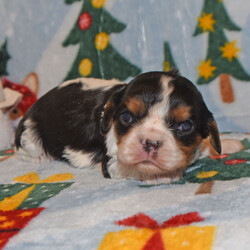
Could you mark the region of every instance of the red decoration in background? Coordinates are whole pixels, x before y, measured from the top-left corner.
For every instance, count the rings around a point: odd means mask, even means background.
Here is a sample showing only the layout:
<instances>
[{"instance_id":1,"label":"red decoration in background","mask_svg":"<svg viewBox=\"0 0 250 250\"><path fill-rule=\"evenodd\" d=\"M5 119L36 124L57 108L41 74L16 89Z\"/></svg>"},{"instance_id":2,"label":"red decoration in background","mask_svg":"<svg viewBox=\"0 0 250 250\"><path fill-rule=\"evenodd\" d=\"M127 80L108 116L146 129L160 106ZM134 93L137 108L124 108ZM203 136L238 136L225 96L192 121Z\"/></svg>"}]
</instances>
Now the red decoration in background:
<instances>
[{"instance_id":1,"label":"red decoration in background","mask_svg":"<svg viewBox=\"0 0 250 250\"><path fill-rule=\"evenodd\" d=\"M13 90L17 91L23 95L22 99L18 105L17 107L22 111L23 115L24 115L31 105L35 103L37 100L37 98L35 94L27 87L21 84L18 84L10 81L6 78L4 78L3 81L3 87L5 88L9 88Z\"/></svg>"},{"instance_id":2,"label":"red decoration in background","mask_svg":"<svg viewBox=\"0 0 250 250\"><path fill-rule=\"evenodd\" d=\"M140 213L133 216L127 218L123 220L118 221L114 222L118 225L130 226L134 226L138 228L143 228L158 229L160 226L157 221L156 221L143 213Z\"/></svg>"},{"instance_id":3,"label":"red decoration in background","mask_svg":"<svg viewBox=\"0 0 250 250\"><path fill-rule=\"evenodd\" d=\"M91 15L87 12L83 12L79 18L78 21L78 25L81 30L85 30L89 28L91 25L92 20Z\"/></svg>"},{"instance_id":4,"label":"red decoration in background","mask_svg":"<svg viewBox=\"0 0 250 250\"><path fill-rule=\"evenodd\" d=\"M142 250L165 250L164 245L160 231L157 232L151 237L143 248Z\"/></svg>"},{"instance_id":5,"label":"red decoration in background","mask_svg":"<svg viewBox=\"0 0 250 250\"><path fill-rule=\"evenodd\" d=\"M14 149L9 149L2 152L5 154L13 154L14 153Z\"/></svg>"},{"instance_id":6,"label":"red decoration in background","mask_svg":"<svg viewBox=\"0 0 250 250\"><path fill-rule=\"evenodd\" d=\"M176 227L181 226L188 225L195 222L200 222L204 220L199 214L198 212L189 212L191 213L177 215L172 217L168 220L163 223L161 227L162 228Z\"/></svg>"},{"instance_id":7,"label":"red decoration in background","mask_svg":"<svg viewBox=\"0 0 250 250\"><path fill-rule=\"evenodd\" d=\"M219 159L217 160L225 158L231 155L227 154L223 154L221 155L210 156L211 159Z\"/></svg>"},{"instance_id":8,"label":"red decoration in background","mask_svg":"<svg viewBox=\"0 0 250 250\"><path fill-rule=\"evenodd\" d=\"M228 160L224 162L224 164L229 165L236 165L242 163L246 163L246 160L242 159L234 159L232 160Z\"/></svg>"},{"instance_id":9,"label":"red decoration in background","mask_svg":"<svg viewBox=\"0 0 250 250\"><path fill-rule=\"evenodd\" d=\"M189 212L191 213L182 214L171 217L170 219L160 224L156 221L143 213L140 213L136 215L127 218L123 220L118 221L114 222L118 225L130 226L134 226L138 228L160 229L165 229L165 228L181 226L188 225L195 222L200 222L204 220L197 212Z\"/></svg>"},{"instance_id":10,"label":"red decoration in background","mask_svg":"<svg viewBox=\"0 0 250 250\"><path fill-rule=\"evenodd\" d=\"M191 212L189 213L176 215L167 220L162 223L158 223L157 221L143 213L140 213L124 219L115 222L116 224L126 226L133 226L137 228L147 228L153 230L155 231L147 241L142 250L162 250L167 249L164 247L164 243L161 232L162 229L171 228L175 228L179 226L186 226L192 223L204 221L204 218L201 217L198 212Z\"/></svg>"},{"instance_id":11,"label":"red decoration in background","mask_svg":"<svg viewBox=\"0 0 250 250\"><path fill-rule=\"evenodd\" d=\"M29 221L39 214L44 208L42 207L38 207L40 208L23 209L7 211L1 211L0 209L0 249L1 249L5 246L9 239L19 232L22 229L29 223Z\"/></svg>"}]
</instances>

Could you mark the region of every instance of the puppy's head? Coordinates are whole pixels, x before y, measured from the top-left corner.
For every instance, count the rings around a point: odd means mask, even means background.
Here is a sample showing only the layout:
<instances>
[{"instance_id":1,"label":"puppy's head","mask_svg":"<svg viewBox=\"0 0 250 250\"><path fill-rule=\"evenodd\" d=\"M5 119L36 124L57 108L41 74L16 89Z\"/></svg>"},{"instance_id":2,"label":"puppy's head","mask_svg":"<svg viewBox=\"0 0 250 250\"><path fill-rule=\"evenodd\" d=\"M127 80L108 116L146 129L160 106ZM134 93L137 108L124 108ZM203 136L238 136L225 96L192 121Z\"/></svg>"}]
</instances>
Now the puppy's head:
<instances>
[{"instance_id":1,"label":"puppy's head","mask_svg":"<svg viewBox=\"0 0 250 250\"><path fill-rule=\"evenodd\" d=\"M112 156L116 154L118 163L124 167L131 168L142 173L153 174L170 173L184 169L199 156L201 142L205 138L209 137L212 145L219 154L220 152L220 142L217 127L211 112L207 108L200 93L194 85L186 78L179 76L177 72L172 71L170 72L151 72L142 74L138 76L127 85L115 92L106 105L102 123L102 131L107 134L107 145L108 153Z\"/></svg>"}]
</instances>

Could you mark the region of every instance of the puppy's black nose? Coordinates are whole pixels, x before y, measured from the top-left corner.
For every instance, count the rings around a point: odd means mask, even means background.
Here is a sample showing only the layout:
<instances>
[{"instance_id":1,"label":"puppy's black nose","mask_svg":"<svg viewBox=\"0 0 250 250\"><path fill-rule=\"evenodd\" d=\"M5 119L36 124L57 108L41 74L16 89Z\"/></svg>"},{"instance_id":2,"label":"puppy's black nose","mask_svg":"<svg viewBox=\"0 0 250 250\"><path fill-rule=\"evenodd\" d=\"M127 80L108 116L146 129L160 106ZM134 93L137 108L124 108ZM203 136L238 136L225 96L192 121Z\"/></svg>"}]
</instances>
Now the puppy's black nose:
<instances>
[{"instance_id":1,"label":"puppy's black nose","mask_svg":"<svg viewBox=\"0 0 250 250\"><path fill-rule=\"evenodd\" d=\"M142 142L143 147L144 151L145 151L149 153L149 152L157 150L162 144L162 142L160 141L153 141L146 139L146 141Z\"/></svg>"}]
</instances>

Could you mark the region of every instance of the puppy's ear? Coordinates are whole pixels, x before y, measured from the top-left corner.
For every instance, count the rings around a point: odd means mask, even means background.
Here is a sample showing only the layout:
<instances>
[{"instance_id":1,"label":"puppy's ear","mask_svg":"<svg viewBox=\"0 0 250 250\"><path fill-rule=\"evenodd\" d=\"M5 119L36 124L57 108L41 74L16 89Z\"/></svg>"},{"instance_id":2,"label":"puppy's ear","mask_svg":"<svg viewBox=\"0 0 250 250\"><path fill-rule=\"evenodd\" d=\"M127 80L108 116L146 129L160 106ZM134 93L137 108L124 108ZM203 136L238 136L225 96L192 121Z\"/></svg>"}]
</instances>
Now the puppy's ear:
<instances>
[{"instance_id":1,"label":"puppy's ear","mask_svg":"<svg viewBox=\"0 0 250 250\"><path fill-rule=\"evenodd\" d=\"M199 111L196 113L200 119L200 133L204 140L204 142L208 143L210 148L216 151L216 153L221 154L221 144L217 124L214 118L212 113L211 113L203 100L202 96L201 98L201 102L197 102L195 105Z\"/></svg>"},{"instance_id":2,"label":"puppy's ear","mask_svg":"<svg viewBox=\"0 0 250 250\"><path fill-rule=\"evenodd\" d=\"M114 114L116 110L116 108L119 104L120 103L125 91L127 84L123 84L125 85L121 85L114 87L114 91L109 99L106 104L101 122L101 130L102 134L106 134L110 129L112 124Z\"/></svg>"},{"instance_id":3,"label":"puppy's ear","mask_svg":"<svg viewBox=\"0 0 250 250\"><path fill-rule=\"evenodd\" d=\"M221 154L221 144L220 140L219 133L216 122L215 121L213 117L210 120L208 125L209 129L209 139L210 143L214 149L215 149L218 154Z\"/></svg>"}]
</instances>

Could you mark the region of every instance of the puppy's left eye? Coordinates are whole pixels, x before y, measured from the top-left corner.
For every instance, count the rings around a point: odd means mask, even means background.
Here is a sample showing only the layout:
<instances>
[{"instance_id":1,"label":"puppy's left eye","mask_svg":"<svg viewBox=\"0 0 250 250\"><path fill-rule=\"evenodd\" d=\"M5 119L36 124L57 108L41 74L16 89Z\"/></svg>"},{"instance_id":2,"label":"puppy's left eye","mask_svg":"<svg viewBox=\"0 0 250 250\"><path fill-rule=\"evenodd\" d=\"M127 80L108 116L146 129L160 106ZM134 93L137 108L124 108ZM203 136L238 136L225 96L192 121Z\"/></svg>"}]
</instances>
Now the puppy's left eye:
<instances>
[{"instance_id":1,"label":"puppy's left eye","mask_svg":"<svg viewBox=\"0 0 250 250\"><path fill-rule=\"evenodd\" d=\"M123 125L127 126L131 124L134 120L133 115L128 111L123 111L125 112L121 113L120 117L121 123L122 121Z\"/></svg>"},{"instance_id":2,"label":"puppy's left eye","mask_svg":"<svg viewBox=\"0 0 250 250\"><path fill-rule=\"evenodd\" d=\"M185 121L179 124L179 127L178 125L177 130L183 133L188 133L192 131L194 127L191 121L187 120L188 121Z\"/></svg>"}]
</instances>

